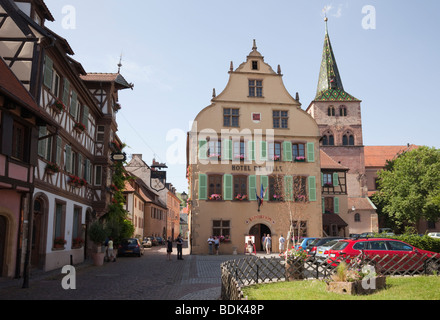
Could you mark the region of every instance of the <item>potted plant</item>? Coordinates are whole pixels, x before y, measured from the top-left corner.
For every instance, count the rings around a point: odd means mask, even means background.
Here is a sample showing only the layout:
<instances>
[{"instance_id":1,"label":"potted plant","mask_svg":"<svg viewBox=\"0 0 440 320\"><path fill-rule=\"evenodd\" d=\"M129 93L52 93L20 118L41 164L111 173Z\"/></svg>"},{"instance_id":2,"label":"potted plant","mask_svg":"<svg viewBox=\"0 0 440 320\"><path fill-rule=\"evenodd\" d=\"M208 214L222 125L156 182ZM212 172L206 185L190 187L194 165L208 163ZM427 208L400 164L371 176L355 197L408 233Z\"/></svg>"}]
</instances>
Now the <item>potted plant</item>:
<instances>
[{"instance_id":1,"label":"potted plant","mask_svg":"<svg viewBox=\"0 0 440 320\"><path fill-rule=\"evenodd\" d=\"M67 242L63 237L56 237L54 240L54 248L57 249L64 249L64 247Z\"/></svg>"},{"instance_id":2,"label":"potted plant","mask_svg":"<svg viewBox=\"0 0 440 320\"><path fill-rule=\"evenodd\" d=\"M285 265L286 277L286 281L291 281L300 280L304 279L304 263L307 258L307 252L301 248L299 249L293 248L279 255L284 258L286 263Z\"/></svg>"},{"instance_id":3,"label":"potted plant","mask_svg":"<svg viewBox=\"0 0 440 320\"><path fill-rule=\"evenodd\" d=\"M74 238L72 242L72 247L75 248L81 248L84 244L84 240L82 238L78 237L76 238Z\"/></svg>"},{"instance_id":4,"label":"potted plant","mask_svg":"<svg viewBox=\"0 0 440 320\"><path fill-rule=\"evenodd\" d=\"M90 239L95 245L96 249L92 254L93 261L95 266L99 266L103 265L104 259L105 254L102 249L102 245L105 241L108 235L107 236L107 231L104 226L102 222L96 221L90 226L90 227L88 231Z\"/></svg>"},{"instance_id":5,"label":"potted plant","mask_svg":"<svg viewBox=\"0 0 440 320\"><path fill-rule=\"evenodd\" d=\"M219 194L212 194L209 198L209 200L214 201L218 201L222 200L222 196Z\"/></svg>"}]
</instances>

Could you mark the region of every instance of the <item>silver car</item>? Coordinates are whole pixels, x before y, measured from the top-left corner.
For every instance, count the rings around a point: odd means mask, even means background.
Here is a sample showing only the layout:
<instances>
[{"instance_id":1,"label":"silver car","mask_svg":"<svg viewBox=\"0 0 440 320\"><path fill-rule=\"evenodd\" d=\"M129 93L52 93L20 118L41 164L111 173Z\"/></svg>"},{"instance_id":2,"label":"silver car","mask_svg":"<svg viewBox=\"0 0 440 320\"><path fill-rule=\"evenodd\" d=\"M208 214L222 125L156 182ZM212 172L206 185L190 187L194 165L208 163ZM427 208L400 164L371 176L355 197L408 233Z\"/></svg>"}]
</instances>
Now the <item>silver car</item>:
<instances>
[{"instance_id":1,"label":"silver car","mask_svg":"<svg viewBox=\"0 0 440 320\"><path fill-rule=\"evenodd\" d=\"M332 248L335 244L339 242L342 239L337 239L328 242L321 246L318 246L316 250L315 258L316 262L320 263L325 262L328 256L328 250Z\"/></svg>"}]
</instances>

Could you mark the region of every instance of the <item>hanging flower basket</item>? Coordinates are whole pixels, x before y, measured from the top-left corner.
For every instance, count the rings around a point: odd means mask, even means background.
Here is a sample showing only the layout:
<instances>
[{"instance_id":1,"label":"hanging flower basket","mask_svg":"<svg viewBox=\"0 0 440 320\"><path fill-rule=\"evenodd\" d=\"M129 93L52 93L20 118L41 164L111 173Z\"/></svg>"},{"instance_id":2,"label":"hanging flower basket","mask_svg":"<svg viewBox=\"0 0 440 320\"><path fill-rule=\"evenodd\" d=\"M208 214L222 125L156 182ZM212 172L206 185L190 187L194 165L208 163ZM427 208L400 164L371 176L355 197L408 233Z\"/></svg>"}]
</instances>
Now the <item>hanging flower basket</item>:
<instances>
[{"instance_id":1,"label":"hanging flower basket","mask_svg":"<svg viewBox=\"0 0 440 320\"><path fill-rule=\"evenodd\" d=\"M73 175L69 175L69 180L68 182L71 186L76 187L80 187L88 185L86 180Z\"/></svg>"},{"instance_id":2,"label":"hanging flower basket","mask_svg":"<svg viewBox=\"0 0 440 320\"><path fill-rule=\"evenodd\" d=\"M59 172L60 170L59 166L55 163L48 163L46 166L45 171L48 175L52 175Z\"/></svg>"},{"instance_id":3,"label":"hanging flower basket","mask_svg":"<svg viewBox=\"0 0 440 320\"><path fill-rule=\"evenodd\" d=\"M85 125L81 123L77 122L76 121L73 127L73 128L77 133L81 133L85 131Z\"/></svg>"},{"instance_id":4,"label":"hanging flower basket","mask_svg":"<svg viewBox=\"0 0 440 320\"><path fill-rule=\"evenodd\" d=\"M63 102L58 99L50 106L53 111L57 114L58 114L62 113L65 109Z\"/></svg>"}]
</instances>

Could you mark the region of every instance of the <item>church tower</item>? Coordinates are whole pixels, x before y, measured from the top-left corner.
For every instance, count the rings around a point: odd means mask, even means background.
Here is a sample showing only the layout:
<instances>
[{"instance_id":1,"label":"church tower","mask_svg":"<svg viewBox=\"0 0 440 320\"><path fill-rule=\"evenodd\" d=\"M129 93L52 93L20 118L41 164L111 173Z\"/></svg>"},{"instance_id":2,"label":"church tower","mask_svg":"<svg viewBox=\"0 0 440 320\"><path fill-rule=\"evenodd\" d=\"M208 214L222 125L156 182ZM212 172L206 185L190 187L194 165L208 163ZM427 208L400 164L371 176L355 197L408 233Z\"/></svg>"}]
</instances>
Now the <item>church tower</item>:
<instances>
[{"instance_id":1,"label":"church tower","mask_svg":"<svg viewBox=\"0 0 440 320\"><path fill-rule=\"evenodd\" d=\"M316 96L309 106L306 111L314 118L318 125L321 137L320 148L335 161L344 167L350 168L347 174L347 212L341 212L340 216L348 223L349 233L378 232L378 220L375 207L369 199L367 193L363 138L362 131L361 101L345 91L338 68L328 32L326 16L325 21L325 35L322 59ZM327 196L323 193L323 202Z\"/></svg>"},{"instance_id":2,"label":"church tower","mask_svg":"<svg viewBox=\"0 0 440 320\"><path fill-rule=\"evenodd\" d=\"M365 179L364 148L363 144L361 110L361 101L348 93L344 89L330 40L327 27L327 18L325 18L326 27L323 53L316 96L307 109L307 112L317 121L320 131L321 137L320 148L332 158L343 166L350 168L348 175L349 188L348 192L350 196L359 197L366 196Z\"/></svg>"}]
</instances>

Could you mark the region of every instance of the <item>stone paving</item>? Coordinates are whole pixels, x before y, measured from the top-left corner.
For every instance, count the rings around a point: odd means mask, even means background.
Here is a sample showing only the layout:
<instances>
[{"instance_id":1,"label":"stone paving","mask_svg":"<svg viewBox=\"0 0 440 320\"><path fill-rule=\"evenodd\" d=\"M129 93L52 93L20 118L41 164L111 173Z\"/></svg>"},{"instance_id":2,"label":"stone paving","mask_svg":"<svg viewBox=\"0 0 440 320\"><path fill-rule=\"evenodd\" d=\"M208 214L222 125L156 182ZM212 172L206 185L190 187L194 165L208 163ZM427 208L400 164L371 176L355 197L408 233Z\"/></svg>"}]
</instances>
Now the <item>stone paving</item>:
<instances>
[{"instance_id":1,"label":"stone paving","mask_svg":"<svg viewBox=\"0 0 440 320\"><path fill-rule=\"evenodd\" d=\"M111 262L106 263L101 267L94 267L89 260L76 267L76 290L64 290L61 285L64 274L59 270L44 273L40 271L31 275L30 288L22 290L22 280L0 279L0 300L110 300L114 299L121 300L216 300L220 298L221 281L220 265L223 261L245 257L239 255L197 256L189 255L189 248L183 248L183 254L184 260L177 260L175 247L173 250L172 261L167 261L165 245L145 249L145 254L141 258L133 257L119 257L115 263Z\"/></svg>"}]
</instances>

